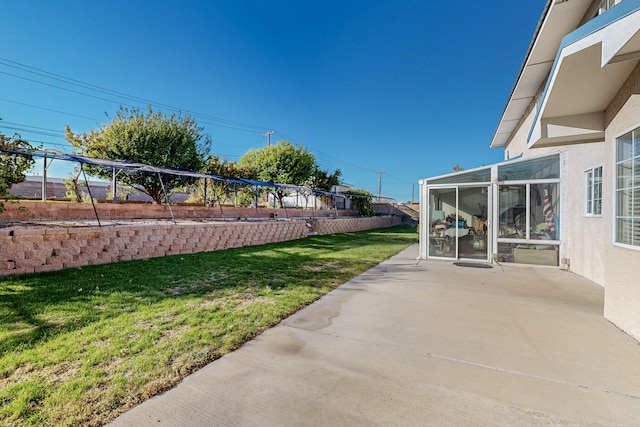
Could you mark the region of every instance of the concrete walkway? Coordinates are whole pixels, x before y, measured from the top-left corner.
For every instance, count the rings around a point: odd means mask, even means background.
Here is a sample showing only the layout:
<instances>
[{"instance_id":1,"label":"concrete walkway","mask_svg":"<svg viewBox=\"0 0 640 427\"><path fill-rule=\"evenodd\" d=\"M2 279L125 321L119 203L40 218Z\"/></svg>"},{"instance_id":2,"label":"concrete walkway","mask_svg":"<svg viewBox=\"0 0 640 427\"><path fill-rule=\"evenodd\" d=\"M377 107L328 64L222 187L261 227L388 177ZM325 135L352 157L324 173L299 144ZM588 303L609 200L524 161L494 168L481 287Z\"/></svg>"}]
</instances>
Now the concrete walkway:
<instances>
[{"instance_id":1,"label":"concrete walkway","mask_svg":"<svg viewBox=\"0 0 640 427\"><path fill-rule=\"evenodd\" d=\"M504 266L484 269L455 266L447 262L422 261L416 265L417 246L413 246L344 285L237 350L190 376L175 388L143 404L117 419L112 426L233 426L460 425L603 425L640 426L640 345L602 317L603 288L573 274L549 268Z\"/></svg>"}]
</instances>

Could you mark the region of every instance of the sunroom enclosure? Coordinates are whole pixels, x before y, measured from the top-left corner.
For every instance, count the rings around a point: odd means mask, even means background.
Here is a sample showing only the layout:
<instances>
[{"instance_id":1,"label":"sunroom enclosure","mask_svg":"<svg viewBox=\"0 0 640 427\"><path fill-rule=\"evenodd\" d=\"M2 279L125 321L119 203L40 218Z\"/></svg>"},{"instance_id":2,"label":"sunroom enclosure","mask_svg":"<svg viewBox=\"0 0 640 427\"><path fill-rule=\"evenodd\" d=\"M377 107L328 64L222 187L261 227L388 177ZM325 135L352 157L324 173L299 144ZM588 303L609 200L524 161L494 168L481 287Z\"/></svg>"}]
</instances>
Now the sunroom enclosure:
<instances>
[{"instance_id":1,"label":"sunroom enclosure","mask_svg":"<svg viewBox=\"0 0 640 427\"><path fill-rule=\"evenodd\" d=\"M560 174L560 153L549 156L508 161L499 164L428 179L420 181L421 210L420 233L420 258L461 259L547 265L559 265L561 245Z\"/></svg>"}]
</instances>

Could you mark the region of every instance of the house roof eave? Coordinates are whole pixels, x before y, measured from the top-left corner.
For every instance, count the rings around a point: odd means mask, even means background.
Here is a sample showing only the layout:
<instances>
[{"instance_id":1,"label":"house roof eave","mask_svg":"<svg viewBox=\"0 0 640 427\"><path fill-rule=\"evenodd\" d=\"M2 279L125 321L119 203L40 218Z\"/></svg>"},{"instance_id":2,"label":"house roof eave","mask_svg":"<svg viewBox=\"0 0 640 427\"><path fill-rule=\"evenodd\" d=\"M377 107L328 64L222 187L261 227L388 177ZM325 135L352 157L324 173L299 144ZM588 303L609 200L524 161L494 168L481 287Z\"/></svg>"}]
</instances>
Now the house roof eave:
<instances>
[{"instance_id":1,"label":"house roof eave","mask_svg":"<svg viewBox=\"0 0 640 427\"><path fill-rule=\"evenodd\" d=\"M506 146L513 136L518 124L529 109L531 104L537 96L551 69L561 42L564 36L578 27L591 4L591 0L574 0L568 1L548 0L546 3L512 90L497 126L490 145L491 148L501 148Z\"/></svg>"}]
</instances>

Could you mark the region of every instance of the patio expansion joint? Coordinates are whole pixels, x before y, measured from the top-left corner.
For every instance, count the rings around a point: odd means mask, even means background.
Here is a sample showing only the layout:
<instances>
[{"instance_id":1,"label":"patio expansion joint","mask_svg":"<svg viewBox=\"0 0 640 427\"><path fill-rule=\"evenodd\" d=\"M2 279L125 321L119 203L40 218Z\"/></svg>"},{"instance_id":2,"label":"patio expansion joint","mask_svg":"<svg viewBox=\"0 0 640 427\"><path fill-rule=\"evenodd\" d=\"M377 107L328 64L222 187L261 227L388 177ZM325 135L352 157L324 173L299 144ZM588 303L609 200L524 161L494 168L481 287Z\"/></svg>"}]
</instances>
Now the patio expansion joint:
<instances>
[{"instance_id":1,"label":"patio expansion joint","mask_svg":"<svg viewBox=\"0 0 640 427\"><path fill-rule=\"evenodd\" d=\"M516 376L524 377L536 380L589 390L601 393L610 394L640 401L640 394L633 394L565 381L515 370L508 369L463 359L456 358L429 352L426 353L402 346L377 342L369 340L345 336L324 331L310 329L282 322L282 326L314 334L320 334L325 336L367 345L372 345L378 347L383 347L393 351L404 352L408 352L436 360L465 365L471 367L479 368Z\"/></svg>"},{"instance_id":2,"label":"patio expansion joint","mask_svg":"<svg viewBox=\"0 0 640 427\"><path fill-rule=\"evenodd\" d=\"M622 392L575 383L570 382L524 372L502 368L477 362L440 355L433 353L426 353L426 357L465 365L494 371L517 376L525 377L537 380L575 387L585 389L602 393L611 394L631 399L640 400L640 395L631 394Z\"/></svg>"}]
</instances>

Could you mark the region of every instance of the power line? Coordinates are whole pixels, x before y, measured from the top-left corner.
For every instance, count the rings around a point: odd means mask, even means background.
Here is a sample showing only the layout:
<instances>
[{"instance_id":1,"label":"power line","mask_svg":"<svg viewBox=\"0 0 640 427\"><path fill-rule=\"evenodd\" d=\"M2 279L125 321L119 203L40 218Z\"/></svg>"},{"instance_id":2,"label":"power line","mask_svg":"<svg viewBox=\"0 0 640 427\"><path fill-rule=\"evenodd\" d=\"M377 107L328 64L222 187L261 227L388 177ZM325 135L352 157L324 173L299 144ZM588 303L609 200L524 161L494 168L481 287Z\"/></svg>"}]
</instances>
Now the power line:
<instances>
[{"instance_id":1,"label":"power line","mask_svg":"<svg viewBox=\"0 0 640 427\"><path fill-rule=\"evenodd\" d=\"M411 181L407 181L403 179L397 177L391 174L385 174L389 177L398 181L400 185L401 184L412 184L415 183ZM416 181L417 183L417 180Z\"/></svg>"},{"instance_id":2,"label":"power line","mask_svg":"<svg viewBox=\"0 0 640 427\"><path fill-rule=\"evenodd\" d=\"M375 173L375 170L351 163L346 161L342 158L339 158L323 152L316 149L314 149L313 154L318 158L324 159L330 162L336 163L340 165L348 166L353 169L358 169L367 172L371 172ZM275 130L275 134L283 137L287 140L293 143L298 143L298 140L280 131Z\"/></svg>"},{"instance_id":3,"label":"power line","mask_svg":"<svg viewBox=\"0 0 640 427\"><path fill-rule=\"evenodd\" d=\"M101 120L73 113L66 112L59 110L54 109L35 105L22 102L8 99L4 98L0 98L0 101L6 102L14 104L26 106L32 108L40 109L40 110L53 112L57 113L76 117L94 121L101 122Z\"/></svg>"},{"instance_id":4,"label":"power line","mask_svg":"<svg viewBox=\"0 0 640 427\"><path fill-rule=\"evenodd\" d=\"M4 125L5 124L24 127L27 128L33 128L33 129L49 131L57 133L64 135L64 132L54 129L45 128L34 126L17 123L11 122L7 122L3 120L0 122L0 126Z\"/></svg>"},{"instance_id":5,"label":"power line","mask_svg":"<svg viewBox=\"0 0 640 427\"><path fill-rule=\"evenodd\" d=\"M3 58L0 58L0 63L4 63L2 65L54 80L103 93L137 101L150 102L141 98L136 97L88 83L43 70Z\"/></svg>"},{"instance_id":6,"label":"power line","mask_svg":"<svg viewBox=\"0 0 640 427\"><path fill-rule=\"evenodd\" d=\"M329 161L348 166L353 169L358 169L365 172L378 173L374 169L368 168L348 162L343 159L338 158L334 156L318 151L313 152L318 155L319 158L324 158Z\"/></svg>"},{"instance_id":7,"label":"power line","mask_svg":"<svg viewBox=\"0 0 640 427\"><path fill-rule=\"evenodd\" d=\"M189 110L184 110L180 108L166 104L117 91L64 76L34 67L23 64L0 57L0 64L9 67L50 79L97 92L126 99L130 101L166 108L172 111L184 111L190 114L213 121L212 125L218 126L217 122L226 124L225 127L242 128L250 129L257 132L265 130L266 127L231 120ZM10 76L45 85L51 87L91 97L109 102L124 104L114 100L93 95L71 89L2 71L0 73ZM130 104L125 104L126 106L135 108L135 106Z\"/></svg>"},{"instance_id":8,"label":"power line","mask_svg":"<svg viewBox=\"0 0 640 427\"><path fill-rule=\"evenodd\" d=\"M36 127L34 126L23 125L15 123L0 121L0 128L7 129L20 132L25 132L58 138L64 138L64 132L52 129Z\"/></svg>"},{"instance_id":9,"label":"power line","mask_svg":"<svg viewBox=\"0 0 640 427\"><path fill-rule=\"evenodd\" d=\"M291 142L296 142L297 140L297 139L287 135L280 131L274 130L273 132L276 134L280 135L286 139L287 140Z\"/></svg>"},{"instance_id":10,"label":"power line","mask_svg":"<svg viewBox=\"0 0 640 427\"><path fill-rule=\"evenodd\" d=\"M56 143L48 141L35 140L31 139L27 139L28 142L43 144L52 145L62 147L73 148L70 143Z\"/></svg>"},{"instance_id":11,"label":"power line","mask_svg":"<svg viewBox=\"0 0 640 427\"><path fill-rule=\"evenodd\" d=\"M202 123L207 123L215 126L229 128L236 130L258 133L265 128L251 125L247 125L229 120L221 119L206 115L199 115L200 121ZM136 108L136 106L132 104L127 104L116 100L110 99L95 95L89 94L79 91L48 83L2 71L0 71L0 74L2 74L40 84L46 86L70 92L100 100L132 108ZM175 112L181 110L174 108L169 111ZM215 121L225 122L229 124L224 124L216 123ZM184 111L191 114L198 114L186 110ZM157 106L161 106L164 104L153 104ZM39 107L35 106L35 108L45 108L43 107ZM74 113L65 113L69 115ZM203 121L202 117L206 117ZM253 129L247 128L249 127L253 127Z\"/></svg>"},{"instance_id":12,"label":"power line","mask_svg":"<svg viewBox=\"0 0 640 427\"><path fill-rule=\"evenodd\" d=\"M40 84L46 86L78 94L100 100L106 101L112 103L119 104L123 104L121 102L106 98L94 95L89 94L68 88L40 81L26 77L10 73L4 71L0 71L0 75L1 74L7 75L16 78ZM130 104L125 104L126 106L135 108L135 106Z\"/></svg>"},{"instance_id":13,"label":"power line","mask_svg":"<svg viewBox=\"0 0 640 427\"><path fill-rule=\"evenodd\" d=\"M163 107L175 112L181 110L177 107L121 92L75 79L0 57L0 66L8 67L43 78L48 79L109 96L109 98L40 80L3 71L0 74L28 81L49 87L108 102L136 108L134 105L118 101L115 97L139 103L144 103L159 107ZM182 110L187 113L197 115L200 123L242 131L266 135L277 134L293 142L297 140L282 132L274 130L269 131L265 134L265 127L226 119L189 110ZM59 138L63 137L64 133L60 131L32 126L15 124L9 125L4 128ZM339 158L321 151L315 151L314 154L319 158L323 158L335 164L353 169L378 173L373 170L347 161L343 158ZM100 120L73 113L1 98L0 100L39 109L96 121L100 124Z\"/></svg>"}]
</instances>

